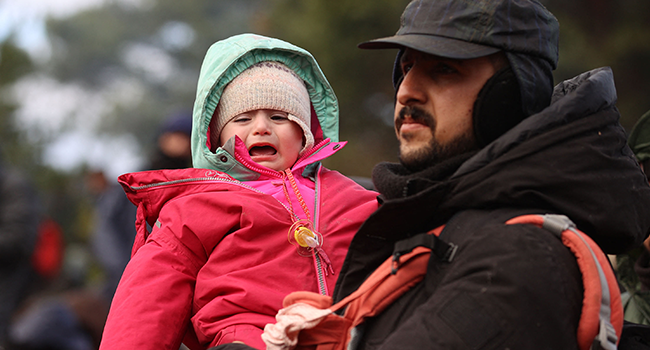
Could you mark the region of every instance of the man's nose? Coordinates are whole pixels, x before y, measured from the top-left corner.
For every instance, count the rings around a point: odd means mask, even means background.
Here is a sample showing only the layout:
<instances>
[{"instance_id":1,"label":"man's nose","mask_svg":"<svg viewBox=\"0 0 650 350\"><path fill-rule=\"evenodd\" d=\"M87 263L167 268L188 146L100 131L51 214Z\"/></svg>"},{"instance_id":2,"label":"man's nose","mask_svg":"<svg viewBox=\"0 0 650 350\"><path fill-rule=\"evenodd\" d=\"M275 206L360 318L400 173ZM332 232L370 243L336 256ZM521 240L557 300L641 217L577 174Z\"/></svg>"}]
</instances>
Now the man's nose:
<instances>
[{"instance_id":1,"label":"man's nose","mask_svg":"<svg viewBox=\"0 0 650 350\"><path fill-rule=\"evenodd\" d=\"M405 73L405 75L399 87L396 95L396 99L399 104L406 106L416 104L423 104L426 100L426 95L423 88L421 73L414 67L414 68Z\"/></svg>"}]
</instances>

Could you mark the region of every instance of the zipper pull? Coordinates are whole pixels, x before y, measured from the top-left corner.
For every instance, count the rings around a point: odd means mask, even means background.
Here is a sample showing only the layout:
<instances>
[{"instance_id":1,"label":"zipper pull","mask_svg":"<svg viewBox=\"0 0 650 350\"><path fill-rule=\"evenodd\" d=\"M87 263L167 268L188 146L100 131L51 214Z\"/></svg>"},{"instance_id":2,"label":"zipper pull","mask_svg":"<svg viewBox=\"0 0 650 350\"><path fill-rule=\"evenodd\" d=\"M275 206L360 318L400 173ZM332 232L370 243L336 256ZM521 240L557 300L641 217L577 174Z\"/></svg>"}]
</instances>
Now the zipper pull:
<instances>
[{"instance_id":1,"label":"zipper pull","mask_svg":"<svg viewBox=\"0 0 650 350\"><path fill-rule=\"evenodd\" d=\"M318 254L321 258L324 261L325 265L323 268L324 272L325 272L326 276L330 273L334 276L334 271L330 259L323 249L320 246L315 248L316 254Z\"/></svg>"}]
</instances>

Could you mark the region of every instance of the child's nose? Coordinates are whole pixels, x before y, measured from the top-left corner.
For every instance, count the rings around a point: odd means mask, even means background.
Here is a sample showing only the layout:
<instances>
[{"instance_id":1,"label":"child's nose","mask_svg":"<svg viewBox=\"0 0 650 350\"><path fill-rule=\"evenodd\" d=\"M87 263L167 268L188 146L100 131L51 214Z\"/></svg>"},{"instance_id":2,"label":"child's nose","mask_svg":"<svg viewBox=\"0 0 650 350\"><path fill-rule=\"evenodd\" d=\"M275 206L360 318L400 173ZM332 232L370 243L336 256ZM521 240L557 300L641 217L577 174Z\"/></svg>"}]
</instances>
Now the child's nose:
<instances>
[{"instance_id":1,"label":"child's nose","mask_svg":"<svg viewBox=\"0 0 650 350\"><path fill-rule=\"evenodd\" d=\"M257 117L256 119L255 117L254 128L254 134L259 134L263 135L266 134L270 134L271 131L270 124L269 120L267 118L263 118Z\"/></svg>"}]
</instances>

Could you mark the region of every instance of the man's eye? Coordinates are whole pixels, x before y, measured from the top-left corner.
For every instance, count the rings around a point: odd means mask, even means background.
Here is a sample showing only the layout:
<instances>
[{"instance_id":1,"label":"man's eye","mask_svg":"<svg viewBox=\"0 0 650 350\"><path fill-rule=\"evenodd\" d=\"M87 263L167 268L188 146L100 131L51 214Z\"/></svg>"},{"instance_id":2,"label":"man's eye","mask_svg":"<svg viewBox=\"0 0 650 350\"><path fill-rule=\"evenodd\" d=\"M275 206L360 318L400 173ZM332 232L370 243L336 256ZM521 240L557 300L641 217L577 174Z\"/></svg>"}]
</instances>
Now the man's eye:
<instances>
[{"instance_id":1,"label":"man's eye","mask_svg":"<svg viewBox=\"0 0 650 350\"><path fill-rule=\"evenodd\" d=\"M410 64L403 64L402 67L402 72L404 75L410 71L412 67L412 64L408 63Z\"/></svg>"},{"instance_id":2,"label":"man's eye","mask_svg":"<svg viewBox=\"0 0 650 350\"><path fill-rule=\"evenodd\" d=\"M455 68L445 63L439 63L436 67L436 72L442 74L449 74L456 73L457 71Z\"/></svg>"}]
</instances>

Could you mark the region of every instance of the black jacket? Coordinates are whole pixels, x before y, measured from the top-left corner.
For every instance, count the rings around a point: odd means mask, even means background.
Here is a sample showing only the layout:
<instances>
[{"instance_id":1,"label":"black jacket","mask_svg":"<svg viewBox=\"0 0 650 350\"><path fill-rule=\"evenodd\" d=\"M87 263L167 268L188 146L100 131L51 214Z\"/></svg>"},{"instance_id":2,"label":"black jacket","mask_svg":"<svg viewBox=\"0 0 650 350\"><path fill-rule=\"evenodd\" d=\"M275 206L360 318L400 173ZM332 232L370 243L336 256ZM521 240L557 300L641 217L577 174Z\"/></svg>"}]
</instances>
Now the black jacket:
<instances>
[{"instance_id":1,"label":"black jacket","mask_svg":"<svg viewBox=\"0 0 650 350\"><path fill-rule=\"evenodd\" d=\"M365 222L353 240L334 293L335 302L353 292L375 268L390 256L395 242L446 223L448 227L441 237L460 245L454 261L446 265L432 258L424 282L414 288L378 316L361 326L361 349L423 349L427 348L456 349L564 349L577 348L575 336L582 303L582 286L575 259L557 238L545 231L528 225L502 225L508 219L524 213L553 213L566 215L610 254L622 252L643 241L650 227L650 188L626 143L625 132L620 125L612 74L607 67L581 75L556 87L551 105L541 112L528 118L476 154L461 156L416 174L410 174L397 164L381 164L374 171L375 185L386 199L382 206Z\"/></svg>"}]
</instances>

